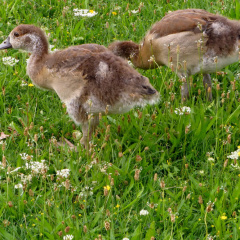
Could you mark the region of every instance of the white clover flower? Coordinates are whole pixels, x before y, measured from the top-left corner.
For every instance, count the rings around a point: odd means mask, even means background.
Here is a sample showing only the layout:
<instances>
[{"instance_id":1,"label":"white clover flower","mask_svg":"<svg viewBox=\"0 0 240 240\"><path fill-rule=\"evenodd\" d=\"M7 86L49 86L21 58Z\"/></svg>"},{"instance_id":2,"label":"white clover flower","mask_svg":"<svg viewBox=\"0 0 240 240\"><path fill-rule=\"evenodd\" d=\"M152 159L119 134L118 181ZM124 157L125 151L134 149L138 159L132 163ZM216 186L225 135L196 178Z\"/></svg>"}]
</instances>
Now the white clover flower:
<instances>
[{"instance_id":1,"label":"white clover flower","mask_svg":"<svg viewBox=\"0 0 240 240\"><path fill-rule=\"evenodd\" d=\"M240 157L240 149L239 147L236 151L232 152L231 153L231 154L226 157L232 159L234 159L232 160L237 159Z\"/></svg>"},{"instance_id":2,"label":"white clover flower","mask_svg":"<svg viewBox=\"0 0 240 240\"><path fill-rule=\"evenodd\" d=\"M22 189L23 187L24 186L20 183L18 184L17 184L13 187L16 189Z\"/></svg>"},{"instance_id":3,"label":"white clover flower","mask_svg":"<svg viewBox=\"0 0 240 240\"><path fill-rule=\"evenodd\" d=\"M135 14L140 12L138 11L140 10L131 10L131 13Z\"/></svg>"},{"instance_id":4,"label":"white clover flower","mask_svg":"<svg viewBox=\"0 0 240 240\"><path fill-rule=\"evenodd\" d=\"M128 240L130 239L125 237L121 240Z\"/></svg>"},{"instance_id":5,"label":"white clover flower","mask_svg":"<svg viewBox=\"0 0 240 240\"><path fill-rule=\"evenodd\" d=\"M33 173L37 173L46 172L48 170L48 166L45 164L45 160L41 160L41 162L32 162L26 163L26 167L27 169L31 169Z\"/></svg>"},{"instance_id":6,"label":"white clover flower","mask_svg":"<svg viewBox=\"0 0 240 240\"><path fill-rule=\"evenodd\" d=\"M174 110L175 114L182 115L184 114L187 115L191 113L191 108L189 107L184 106L181 108L177 108Z\"/></svg>"},{"instance_id":7,"label":"white clover flower","mask_svg":"<svg viewBox=\"0 0 240 240\"><path fill-rule=\"evenodd\" d=\"M73 9L74 13L74 16L90 17L92 17L98 14L98 13L93 10L85 9L81 9L75 8L77 9Z\"/></svg>"},{"instance_id":8,"label":"white clover flower","mask_svg":"<svg viewBox=\"0 0 240 240\"><path fill-rule=\"evenodd\" d=\"M22 160L27 160L28 158L32 159L34 157L31 155L26 154L28 153L20 153L19 155L21 156Z\"/></svg>"},{"instance_id":9,"label":"white clover flower","mask_svg":"<svg viewBox=\"0 0 240 240\"><path fill-rule=\"evenodd\" d=\"M3 64L11 66L13 66L20 61L14 58L9 56L10 57L4 57L2 58Z\"/></svg>"},{"instance_id":10,"label":"white clover flower","mask_svg":"<svg viewBox=\"0 0 240 240\"><path fill-rule=\"evenodd\" d=\"M214 162L216 160L214 158L210 157L208 159L209 162Z\"/></svg>"},{"instance_id":11,"label":"white clover flower","mask_svg":"<svg viewBox=\"0 0 240 240\"><path fill-rule=\"evenodd\" d=\"M27 86L28 84L24 81L22 79L20 86L23 87Z\"/></svg>"},{"instance_id":12,"label":"white clover flower","mask_svg":"<svg viewBox=\"0 0 240 240\"><path fill-rule=\"evenodd\" d=\"M68 177L70 174L70 170L68 169L63 169L61 170L57 170L57 174L56 175L60 177L67 178L68 178Z\"/></svg>"},{"instance_id":13,"label":"white clover flower","mask_svg":"<svg viewBox=\"0 0 240 240\"><path fill-rule=\"evenodd\" d=\"M149 214L150 213L146 210L142 209L139 214L145 216Z\"/></svg>"},{"instance_id":14,"label":"white clover flower","mask_svg":"<svg viewBox=\"0 0 240 240\"><path fill-rule=\"evenodd\" d=\"M71 240L75 237L72 235L67 235L63 237L63 240Z\"/></svg>"}]
</instances>

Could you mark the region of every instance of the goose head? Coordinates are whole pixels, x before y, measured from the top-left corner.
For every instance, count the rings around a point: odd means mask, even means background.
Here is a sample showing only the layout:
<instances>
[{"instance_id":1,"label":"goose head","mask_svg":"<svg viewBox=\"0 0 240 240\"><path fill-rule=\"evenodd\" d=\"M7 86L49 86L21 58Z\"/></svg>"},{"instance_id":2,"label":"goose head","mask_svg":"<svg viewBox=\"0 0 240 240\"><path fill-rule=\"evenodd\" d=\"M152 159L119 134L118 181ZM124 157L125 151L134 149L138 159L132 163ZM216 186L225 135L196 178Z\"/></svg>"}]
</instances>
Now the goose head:
<instances>
[{"instance_id":1,"label":"goose head","mask_svg":"<svg viewBox=\"0 0 240 240\"><path fill-rule=\"evenodd\" d=\"M35 54L39 54L48 53L48 42L46 36L43 31L39 28L33 25L29 25L21 24L13 29L6 40L1 44L0 45L0 49L6 49L10 48L26 50L27 51Z\"/></svg>"},{"instance_id":2,"label":"goose head","mask_svg":"<svg viewBox=\"0 0 240 240\"><path fill-rule=\"evenodd\" d=\"M136 105L143 106L147 104L145 103L152 104L156 103L159 99L159 93L154 89L150 83L148 78L139 74L137 74L137 75L129 79L128 80L127 88L125 91L131 98L133 102L136 102Z\"/></svg>"}]
</instances>

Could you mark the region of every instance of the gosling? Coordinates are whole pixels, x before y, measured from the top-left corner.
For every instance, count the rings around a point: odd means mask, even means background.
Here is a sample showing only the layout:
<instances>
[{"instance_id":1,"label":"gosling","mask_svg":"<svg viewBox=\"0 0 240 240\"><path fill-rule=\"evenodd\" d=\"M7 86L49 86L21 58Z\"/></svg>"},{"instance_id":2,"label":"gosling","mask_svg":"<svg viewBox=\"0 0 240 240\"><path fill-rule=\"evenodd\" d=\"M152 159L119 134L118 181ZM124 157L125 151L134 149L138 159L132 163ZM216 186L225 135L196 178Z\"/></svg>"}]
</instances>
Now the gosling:
<instances>
[{"instance_id":1,"label":"gosling","mask_svg":"<svg viewBox=\"0 0 240 240\"><path fill-rule=\"evenodd\" d=\"M213 14L201 9L187 9L185 10L179 10L169 13L158 22L157 21L147 33L143 40L139 45L131 41L115 42L109 45L109 49L117 55L131 60L135 67L145 69L155 68L158 66L164 65L169 67L176 72L180 79L182 79L181 96L183 101L189 97L189 90L190 88L188 79L190 75L201 73L203 74L203 83L206 90L207 100L212 101L212 87L211 78L209 74L215 72L232 63L239 61L240 31L240 21L230 20L222 16Z\"/></svg>"},{"instance_id":2,"label":"gosling","mask_svg":"<svg viewBox=\"0 0 240 240\"><path fill-rule=\"evenodd\" d=\"M35 85L40 88L55 91L61 100L66 105L68 113L73 120L82 127L83 136L80 142L87 148L92 135L99 122L99 114L119 114L127 112L135 106L144 106L147 104L153 104L157 102L159 98L159 94L151 85L148 78L143 76L134 69L123 59L115 55L103 46L95 44L85 44L71 47L51 53L48 50L48 42L45 33L39 28L33 25L22 24L13 29L7 39L0 45L0 49L12 48L25 50L31 53L30 58L27 64L27 73Z\"/></svg>"}]
</instances>

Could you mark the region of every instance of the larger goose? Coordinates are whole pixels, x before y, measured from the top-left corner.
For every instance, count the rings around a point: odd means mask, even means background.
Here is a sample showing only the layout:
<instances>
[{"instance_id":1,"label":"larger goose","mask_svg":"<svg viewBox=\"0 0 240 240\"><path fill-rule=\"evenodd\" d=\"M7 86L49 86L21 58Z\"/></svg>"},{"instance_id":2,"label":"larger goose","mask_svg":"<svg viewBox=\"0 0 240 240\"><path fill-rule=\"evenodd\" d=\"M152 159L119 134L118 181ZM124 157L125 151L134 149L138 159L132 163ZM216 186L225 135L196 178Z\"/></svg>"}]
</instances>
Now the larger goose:
<instances>
[{"instance_id":1,"label":"larger goose","mask_svg":"<svg viewBox=\"0 0 240 240\"><path fill-rule=\"evenodd\" d=\"M54 90L62 101L66 104L67 110L69 114L74 121L82 126L83 136L81 143L86 147L93 132L99 121L99 113L123 113L128 111L132 108L137 105L143 106L148 103L155 103L158 99L159 94L151 85L148 79L129 66L127 62L121 58L115 55L105 47L95 44L86 44L78 46L74 46L52 53L48 53L48 41L43 31L38 27L31 25L20 25L12 30L8 38L0 45L0 49L5 49L9 48L22 49L32 53L27 65L27 72L33 83L37 86L44 89Z\"/></svg>"},{"instance_id":2,"label":"larger goose","mask_svg":"<svg viewBox=\"0 0 240 240\"><path fill-rule=\"evenodd\" d=\"M108 47L117 55L125 58L129 58L136 67L145 69L154 68L160 65L165 65L171 67L183 81L181 90L182 100L186 99L189 94L189 86L187 79L189 76L197 73L203 73L203 80L206 90L208 99L212 100L212 88L211 79L209 74L222 68L239 60L239 56L240 22L234 20L230 20L222 16L213 14L201 9L188 9L184 10L179 10L169 13L158 22L155 23L139 45L131 41L115 42Z\"/></svg>"}]
</instances>

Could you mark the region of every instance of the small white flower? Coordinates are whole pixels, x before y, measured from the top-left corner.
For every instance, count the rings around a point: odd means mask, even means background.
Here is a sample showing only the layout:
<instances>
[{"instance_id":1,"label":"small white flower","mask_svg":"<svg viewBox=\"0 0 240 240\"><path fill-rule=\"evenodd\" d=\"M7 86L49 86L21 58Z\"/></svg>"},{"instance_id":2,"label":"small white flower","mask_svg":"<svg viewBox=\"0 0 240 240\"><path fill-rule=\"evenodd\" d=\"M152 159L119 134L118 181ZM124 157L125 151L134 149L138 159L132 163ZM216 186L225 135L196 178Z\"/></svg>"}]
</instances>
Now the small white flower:
<instances>
[{"instance_id":1,"label":"small white flower","mask_svg":"<svg viewBox=\"0 0 240 240\"><path fill-rule=\"evenodd\" d=\"M144 216L149 214L150 213L146 210L143 209L139 212L141 213L139 214Z\"/></svg>"},{"instance_id":2,"label":"small white flower","mask_svg":"<svg viewBox=\"0 0 240 240\"><path fill-rule=\"evenodd\" d=\"M98 13L93 10L85 9L81 9L75 8L77 9L73 9L74 13L74 16L90 17L92 17L98 14Z\"/></svg>"},{"instance_id":3,"label":"small white flower","mask_svg":"<svg viewBox=\"0 0 240 240\"><path fill-rule=\"evenodd\" d=\"M22 160L27 160L29 156L32 160L33 156L31 155L26 154L28 153L20 153L19 155L21 156Z\"/></svg>"},{"instance_id":4,"label":"small white flower","mask_svg":"<svg viewBox=\"0 0 240 240\"><path fill-rule=\"evenodd\" d=\"M126 237L121 240L129 240L129 238L126 238Z\"/></svg>"},{"instance_id":5,"label":"small white flower","mask_svg":"<svg viewBox=\"0 0 240 240\"><path fill-rule=\"evenodd\" d=\"M131 13L135 14L139 12L139 10L131 10Z\"/></svg>"},{"instance_id":6,"label":"small white flower","mask_svg":"<svg viewBox=\"0 0 240 240\"><path fill-rule=\"evenodd\" d=\"M232 159L235 160L233 159L238 159L240 155L240 147L239 149L235 150L237 151L231 152L231 154L226 157Z\"/></svg>"},{"instance_id":7,"label":"small white flower","mask_svg":"<svg viewBox=\"0 0 240 240\"><path fill-rule=\"evenodd\" d=\"M21 87L28 86L28 83L22 80L20 85Z\"/></svg>"},{"instance_id":8,"label":"small white flower","mask_svg":"<svg viewBox=\"0 0 240 240\"><path fill-rule=\"evenodd\" d=\"M17 184L13 187L16 189L22 189L23 187L24 186L20 183L18 184Z\"/></svg>"},{"instance_id":9,"label":"small white flower","mask_svg":"<svg viewBox=\"0 0 240 240\"><path fill-rule=\"evenodd\" d=\"M215 161L214 158L210 157L208 159L209 162L214 162Z\"/></svg>"},{"instance_id":10,"label":"small white flower","mask_svg":"<svg viewBox=\"0 0 240 240\"><path fill-rule=\"evenodd\" d=\"M129 60L128 59L128 63L132 68L134 66L133 63Z\"/></svg>"},{"instance_id":11,"label":"small white flower","mask_svg":"<svg viewBox=\"0 0 240 240\"><path fill-rule=\"evenodd\" d=\"M20 61L12 57L4 57L2 58L3 64L11 66L13 66Z\"/></svg>"},{"instance_id":12,"label":"small white flower","mask_svg":"<svg viewBox=\"0 0 240 240\"><path fill-rule=\"evenodd\" d=\"M63 240L71 240L75 237L72 235L67 235L63 237Z\"/></svg>"},{"instance_id":13,"label":"small white flower","mask_svg":"<svg viewBox=\"0 0 240 240\"><path fill-rule=\"evenodd\" d=\"M31 169L33 173L37 173L46 172L48 170L48 166L45 164L45 160L41 160L41 162L32 162L26 163L26 167L27 169Z\"/></svg>"},{"instance_id":14,"label":"small white flower","mask_svg":"<svg viewBox=\"0 0 240 240\"><path fill-rule=\"evenodd\" d=\"M181 108L177 108L174 110L175 114L182 115L184 114L187 115L191 113L191 108L189 107L184 106Z\"/></svg>"},{"instance_id":15,"label":"small white flower","mask_svg":"<svg viewBox=\"0 0 240 240\"><path fill-rule=\"evenodd\" d=\"M58 170L56 175L61 177L66 178L70 175L70 170L68 169L61 169L63 170Z\"/></svg>"}]
</instances>

